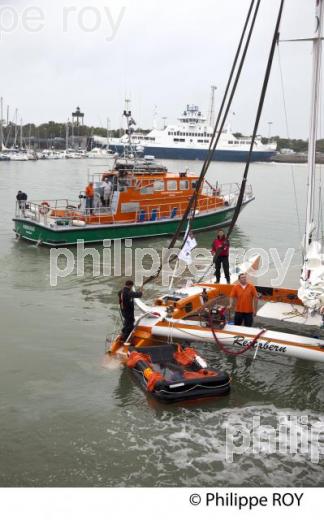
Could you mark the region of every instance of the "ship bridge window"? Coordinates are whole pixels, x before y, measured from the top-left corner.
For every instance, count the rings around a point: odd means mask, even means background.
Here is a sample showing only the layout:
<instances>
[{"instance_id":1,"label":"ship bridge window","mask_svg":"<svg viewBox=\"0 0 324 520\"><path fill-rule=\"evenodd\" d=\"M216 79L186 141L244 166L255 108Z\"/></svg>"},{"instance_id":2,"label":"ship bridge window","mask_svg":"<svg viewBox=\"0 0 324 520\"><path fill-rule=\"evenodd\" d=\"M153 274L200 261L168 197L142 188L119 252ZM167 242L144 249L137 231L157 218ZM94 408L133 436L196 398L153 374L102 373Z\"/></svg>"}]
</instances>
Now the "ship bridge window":
<instances>
[{"instance_id":1,"label":"ship bridge window","mask_svg":"<svg viewBox=\"0 0 324 520\"><path fill-rule=\"evenodd\" d=\"M173 191L177 190L177 181L173 180L169 180L168 182L167 180L167 187L168 191Z\"/></svg>"},{"instance_id":2,"label":"ship bridge window","mask_svg":"<svg viewBox=\"0 0 324 520\"><path fill-rule=\"evenodd\" d=\"M189 186L189 184L188 180L180 180L179 184L180 190L188 190Z\"/></svg>"},{"instance_id":3,"label":"ship bridge window","mask_svg":"<svg viewBox=\"0 0 324 520\"><path fill-rule=\"evenodd\" d=\"M153 194L154 190L154 189L153 185L149 185L141 187L140 192L142 194Z\"/></svg>"},{"instance_id":4,"label":"ship bridge window","mask_svg":"<svg viewBox=\"0 0 324 520\"><path fill-rule=\"evenodd\" d=\"M228 144L233 144L233 141L228 141Z\"/></svg>"},{"instance_id":5,"label":"ship bridge window","mask_svg":"<svg viewBox=\"0 0 324 520\"><path fill-rule=\"evenodd\" d=\"M163 191L164 187L164 182L160 180L155 180L153 184L154 191Z\"/></svg>"}]
</instances>

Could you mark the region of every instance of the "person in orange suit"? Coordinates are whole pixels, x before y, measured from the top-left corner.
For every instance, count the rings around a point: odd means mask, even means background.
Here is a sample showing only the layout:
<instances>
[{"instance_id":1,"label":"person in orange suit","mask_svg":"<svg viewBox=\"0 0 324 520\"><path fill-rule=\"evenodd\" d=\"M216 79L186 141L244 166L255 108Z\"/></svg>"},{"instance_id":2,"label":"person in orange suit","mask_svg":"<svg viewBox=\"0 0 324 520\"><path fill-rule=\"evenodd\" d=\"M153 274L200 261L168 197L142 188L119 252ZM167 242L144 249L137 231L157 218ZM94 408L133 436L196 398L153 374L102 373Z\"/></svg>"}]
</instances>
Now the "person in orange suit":
<instances>
[{"instance_id":1,"label":"person in orange suit","mask_svg":"<svg viewBox=\"0 0 324 520\"><path fill-rule=\"evenodd\" d=\"M257 297L258 297L256 289L253 284L247 282L247 276L244 272L239 275L239 283L233 287L230 296L230 308L235 308L234 324L239 326L243 324L244 326L248 327L252 327L253 323L253 317L256 313L257 307Z\"/></svg>"},{"instance_id":2,"label":"person in orange suit","mask_svg":"<svg viewBox=\"0 0 324 520\"><path fill-rule=\"evenodd\" d=\"M89 182L85 190L86 200L86 212L92 214L93 214L94 200L94 191L93 182Z\"/></svg>"}]
</instances>

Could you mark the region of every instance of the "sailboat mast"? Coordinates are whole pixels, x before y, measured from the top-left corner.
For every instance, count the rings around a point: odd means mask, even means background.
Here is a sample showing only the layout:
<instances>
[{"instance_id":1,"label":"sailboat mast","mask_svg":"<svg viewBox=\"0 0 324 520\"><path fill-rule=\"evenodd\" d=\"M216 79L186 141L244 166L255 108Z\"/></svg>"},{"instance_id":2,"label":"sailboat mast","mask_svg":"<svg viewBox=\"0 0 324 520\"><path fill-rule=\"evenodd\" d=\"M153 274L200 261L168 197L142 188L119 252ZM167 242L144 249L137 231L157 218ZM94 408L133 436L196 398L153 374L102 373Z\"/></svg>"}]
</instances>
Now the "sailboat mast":
<instances>
[{"instance_id":1,"label":"sailboat mast","mask_svg":"<svg viewBox=\"0 0 324 520\"><path fill-rule=\"evenodd\" d=\"M316 0L316 34L313 40L313 61L312 84L311 103L310 126L308 153L308 179L307 186L308 190L307 197L306 222L305 241L304 248L306 252L308 246L312 240L312 235L315 225L314 219L315 203L315 181L316 159L316 140L317 136L320 94L321 66L322 44L321 38L322 36L323 12L323 0Z\"/></svg>"},{"instance_id":2,"label":"sailboat mast","mask_svg":"<svg viewBox=\"0 0 324 520\"><path fill-rule=\"evenodd\" d=\"M0 152L2 151L3 143L3 99L1 96L0 101Z\"/></svg>"},{"instance_id":3,"label":"sailboat mast","mask_svg":"<svg viewBox=\"0 0 324 520\"><path fill-rule=\"evenodd\" d=\"M20 149L24 148L23 147L23 121L21 118L20 123Z\"/></svg>"},{"instance_id":4,"label":"sailboat mast","mask_svg":"<svg viewBox=\"0 0 324 520\"><path fill-rule=\"evenodd\" d=\"M110 122L109 118L107 118L107 151L109 148L109 122Z\"/></svg>"},{"instance_id":5,"label":"sailboat mast","mask_svg":"<svg viewBox=\"0 0 324 520\"><path fill-rule=\"evenodd\" d=\"M66 128L65 145L65 149L68 150L69 146L69 119L68 119L66 124Z\"/></svg>"}]
</instances>

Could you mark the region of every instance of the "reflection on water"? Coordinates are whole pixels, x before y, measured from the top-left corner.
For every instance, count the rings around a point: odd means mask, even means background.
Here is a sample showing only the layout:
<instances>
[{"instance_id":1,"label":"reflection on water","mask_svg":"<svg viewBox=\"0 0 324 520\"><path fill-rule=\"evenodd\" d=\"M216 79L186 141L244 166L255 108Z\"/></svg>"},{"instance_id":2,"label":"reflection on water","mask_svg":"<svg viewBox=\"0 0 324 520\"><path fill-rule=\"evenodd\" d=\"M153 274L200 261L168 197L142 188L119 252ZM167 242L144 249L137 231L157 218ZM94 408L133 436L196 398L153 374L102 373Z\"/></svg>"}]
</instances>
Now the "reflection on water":
<instances>
[{"instance_id":1,"label":"reflection on water","mask_svg":"<svg viewBox=\"0 0 324 520\"><path fill-rule=\"evenodd\" d=\"M64 196L72 199L85 185L87 178L87 161L41 161L1 165L0 197L3 216L0 222L0 295L1 302L0 401L1 430L0 437L0 486L133 486L318 485L323 484L323 461L313 463L307 454L243 454L230 463L226 460L226 424L230 422L249 426L253 415L261 416L264 424L275 425L281 414L307 415L310 421L323 420L324 398L323 384L324 366L259 352L254 362L250 353L234 359L222 355L211 346L201 346L202 353L210 365L229 371L233 381L231 394L221 399L169 406L157 403L142 392L124 366L102 366L106 337L115 330L118 313L117 292L124 280L123 276L92 276L91 258L86 258L84 278L77 277L76 272L58 282L57 287L49 287L49 250L15 240L11 220L16 192L20 189L40 200ZM231 239L234 247L277 247L281 256L287 247L298 248L300 239L293 201L286 197L291 189L290 170L284 165L252 164L250 179L257 199L243 211ZM211 181L230 182L239 179L243 165L212 163L208 176ZM169 241L165 238L136 241L139 247L151 246L160 251ZM301 203L304 197L305 167L298 167L296 184ZM215 233L208 231L197 236L199 246L209 248ZM287 274L287 285L297 286L298 270ZM148 300L156 294L156 288L152 285L144 291ZM199 172L200 162L188 166ZM299 257L297 251L293 261L298 267ZM170 167L183 168L176 163L169 163ZM96 248L102 254L102 246Z\"/></svg>"}]
</instances>

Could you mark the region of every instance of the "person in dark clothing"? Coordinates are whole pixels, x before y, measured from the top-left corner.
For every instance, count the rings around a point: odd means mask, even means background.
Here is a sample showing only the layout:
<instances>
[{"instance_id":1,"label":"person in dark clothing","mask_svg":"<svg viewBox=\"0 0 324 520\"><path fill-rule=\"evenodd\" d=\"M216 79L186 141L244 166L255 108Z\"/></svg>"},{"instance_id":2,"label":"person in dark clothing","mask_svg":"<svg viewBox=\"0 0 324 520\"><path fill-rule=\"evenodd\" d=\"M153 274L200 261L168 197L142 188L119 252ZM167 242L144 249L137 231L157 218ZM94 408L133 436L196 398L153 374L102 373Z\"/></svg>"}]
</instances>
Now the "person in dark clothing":
<instances>
[{"instance_id":1,"label":"person in dark clothing","mask_svg":"<svg viewBox=\"0 0 324 520\"><path fill-rule=\"evenodd\" d=\"M19 209L21 209L24 214L25 207L26 209L27 194L19 190L16 196L16 199L18 203Z\"/></svg>"},{"instance_id":2,"label":"person in dark clothing","mask_svg":"<svg viewBox=\"0 0 324 520\"><path fill-rule=\"evenodd\" d=\"M122 340L126 341L128 337L134 328L135 321L134 310L134 298L139 298L142 296L142 292L133 290L134 283L131 279L125 282L125 286L120 290L118 294L119 298L119 303L121 312L123 319L123 327L121 332Z\"/></svg>"},{"instance_id":3,"label":"person in dark clothing","mask_svg":"<svg viewBox=\"0 0 324 520\"><path fill-rule=\"evenodd\" d=\"M221 266L223 266L225 277L228 284L230 283L229 262L229 240L227 239L223 230L219 230L217 234L216 238L213 242L211 252L214 256L216 283L220 283L220 278Z\"/></svg>"}]
</instances>

